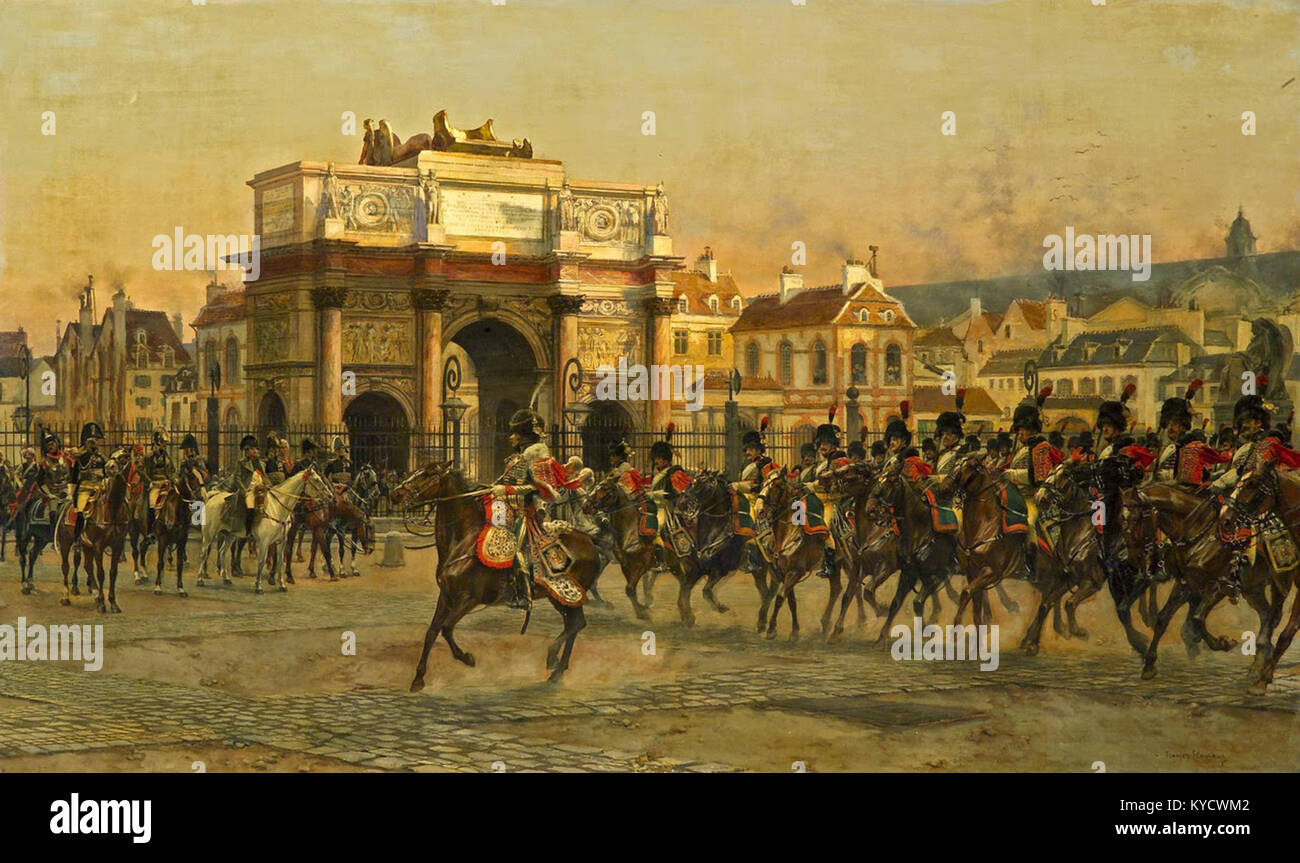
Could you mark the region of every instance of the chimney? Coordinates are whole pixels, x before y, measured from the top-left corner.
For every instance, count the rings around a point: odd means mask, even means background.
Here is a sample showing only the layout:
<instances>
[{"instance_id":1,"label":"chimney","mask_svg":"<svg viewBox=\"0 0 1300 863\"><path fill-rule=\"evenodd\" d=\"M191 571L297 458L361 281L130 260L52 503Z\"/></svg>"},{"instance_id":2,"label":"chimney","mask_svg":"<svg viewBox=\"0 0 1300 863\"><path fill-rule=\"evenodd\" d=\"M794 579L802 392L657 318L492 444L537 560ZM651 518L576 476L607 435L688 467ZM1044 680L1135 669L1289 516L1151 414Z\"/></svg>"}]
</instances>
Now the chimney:
<instances>
[{"instance_id":1,"label":"chimney","mask_svg":"<svg viewBox=\"0 0 1300 863\"><path fill-rule=\"evenodd\" d=\"M717 265L710 247L706 246L702 254L697 258L695 267L696 271L706 276L712 284L717 282Z\"/></svg>"},{"instance_id":2,"label":"chimney","mask_svg":"<svg viewBox=\"0 0 1300 863\"><path fill-rule=\"evenodd\" d=\"M792 267L784 266L780 275L779 298L780 304L783 304L796 294L803 290L803 275L793 271Z\"/></svg>"},{"instance_id":3,"label":"chimney","mask_svg":"<svg viewBox=\"0 0 1300 863\"><path fill-rule=\"evenodd\" d=\"M84 351L90 346L94 323L94 310L93 275L88 277L88 285L82 290L78 326L78 336Z\"/></svg>"},{"instance_id":4,"label":"chimney","mask_svg":"<svg viewBox=\"0 0 1300 863\"><path fill-rule=\"evenodd\" d=\"M209 304L213 303L215 298L219 296L224 290L224 286L218 282L215 277L207 284L206 288L205 303Z\"/></svg>"},{"instance_id":5,"label":"chimney","mask_svg":"<svg viewBox=\"0 0 1300 863\"><path fill-rule=\"evenodd\" d=\"M179 342L183 344L185 339L181 313L173 313L171 320L172 326Z\"/></svg>"},{"instance_id":6,"label":"chimney","mask_svg":"<svg viewBox=\"0 0 1300 863\"><path fill-rule=\"evenodd\" d=\"M981 301L977 295L970 298L970 308L972 320L972 324L982 313Z\"/></svg>"},{"instance_id":7,"label":"chimney","mask_svg":"<svg viewBox=\"0 0 1300 863\"><path fill-rule=\"evenodd\" d=\"M849 295L853 293L856 286L868 281L871 277L867 266L859 259L850 258L845 261L842 270L842 287L844 295Z\"/></svg>"}]
</instances>

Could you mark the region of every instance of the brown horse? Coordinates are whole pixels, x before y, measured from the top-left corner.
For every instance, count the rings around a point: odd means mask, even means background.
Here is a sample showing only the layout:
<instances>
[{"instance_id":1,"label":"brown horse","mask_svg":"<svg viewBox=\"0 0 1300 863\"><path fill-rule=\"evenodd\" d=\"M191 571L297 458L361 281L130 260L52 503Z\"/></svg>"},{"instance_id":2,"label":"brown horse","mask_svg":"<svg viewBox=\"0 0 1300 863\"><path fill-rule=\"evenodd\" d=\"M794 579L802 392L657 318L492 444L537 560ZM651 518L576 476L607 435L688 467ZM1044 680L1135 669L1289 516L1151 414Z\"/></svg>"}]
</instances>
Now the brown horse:
<instances>
[{"instance_id":1,"label":"brown horse","mask_svg":"<svg viewBox=\"0 0 1300 863\"><path fill-rule=\"evenodd\" d=\"M1182 605L1190 603L1191 609L1184 627L1184 639L1190 650L1201 641L1213 650L1226 652L1237 646L1238 641L1229 637L1212 635L1207 628L1206 617L1224 595L1218 575L1233 566L1234 550L1220 540L1218 508L1214 497L1203 494L1193 494L1173 484L1158 483L1138 490L1133 497L1134 511L1123 514L1127 527L1124 534L1132 558L1142 553L1152 525L1170 540L1163 554L1163 565L1173 575L1174 587L1158 615L1149 645L1144 655L1143 679L1154 678L1159 641L1173 616ZM1265 612L1261 617L1269 633L1261 632L1261 643L1272 636ZM1140 526L1145 522L1148 529L1145 533Z\"/></svg>"},{"instance_id":2,"label":"brown horse","mask_svg":"<svg viewBox=\"0 0 1300 863\"><path fill-rule=\"evenodd\" d=\"M626 582L625 592L633 606L637 619L650 620L649 608L638 599L637 587L643 577L655 563L655 535L645 535L640 531L641 516L640 507L612 473L594 487L586 506L589 510L605 515L613 538L612 549Z\"/></svg>"},{"instance_id":3,"label":"brown horse","mask_svg":"<svg viewBox=\"0 0 1300 863\"><path fill-rule=\"evenodd\" d=\"M311 537L310 556L307 575L313 579L317 578L315 567L317 550L325 547L327 532L333 517L332 512L332 503L328 501L303 500L294 507L292 519L284 549L285 581L290 584L295 583L291 571L291 564L296 540L309 533ZM337 581L338 577L328 552L324 556L326 569L330 581ZM301 553L297 559L302 560Z\"/></svg>"},{"instance_id":4,"label":"brown horse","mask_svg":"<svg viewBox=\"0 0 1300 863\"><path fill-rule=\"evenodd\" d=\"M1097 512L1089 489L1099 484L1095 478L1096 462L1059 467L1040 486L1037 495L1039 507L1039 531L1051 537L1050 550L1041 549L1036 558L1036 574L1039 580L1040 602L1037 613L1027 629L1019 646L1030 656L1038 652L1042 628L1049 610L1057 609L1062 599L1069 595L1064 604L1069 629L1056 628L1065 637L1087 638L1087 633L1077 622L1077 608L1084 601L1099 591L1108 580L1101 562L1101 544L1094 517ZM1130 644L1140 655L1147 649L1147 640L1132 624L1130 608L1137 591L1125 596L1115 595L1116 611Z\"/></svg>"},{"instance_id":5,"label":"brown horse","mask_svg":"<svg viewBox=\"0 0 1300 863\"><path fill-rule=\"evenodd\" d=\"M187 559L187 544L189 529L194 519L194 510L190 504L202 499L202 486L192 474L182 474L178 481L169 481L160 494L160 499L150 534L157 545L157 563L154 595L162 594L162 576L169 549L174 553L176 569L176 590L180 597L189 596L183 585L183 569Z\"/></svg>"},{"instance_id":6,"label":"brown horse","mask_svg":"<svg viewBox=\"0 0 1300 863\"><path fill-rule=\"evenodd\" d=\"M810 494L801 483L780 471L773 471L758 496L765 511L759 516L768 520L771 530L771 549L769 564L772 573L775 599L766 634L768 640L775 638L777 622L782 605L788 600L792 622L790 640L798 640L799 634L795 586L814 572L822 573L827 532L809 534L805 529L806 519L797 518L796 503L806 503L805 497ZM837 565L830 576L831 596L822 615L822 631L828 631L834 602L842 588L839 569Z\"/></svg>"},{"instance_id":7,"label":"brown horse","mask_svg":"<svg viewBox=\"0 0 1300 863\"><path fill-rule=\"evenodd\" d=\"M508 595L511 570L484 566L475 551L475 541L487 523L483 501L488 489L470 489L463 475L449 463L433 462L409 475L390 492L390 498L397 506L416 507L436 504L434 537L439 559L435 576L440 589L436 608L426 635L410 691L417 692L423 689L429 654L439 635L445 639L455 659L473 667L474 655L460 649L453 638L454 625L473 609L502 602ZM564 621L564 629L548 647L547 667L553 670L548 680L558 683L568 666L574 642L586 623L583 607L563 605L534 583L533 596L546 595ZM567 573L585 593L597 579L598 554L589 536L575 529L560 535L573 559Z\"/></svg>"},{"instance_id":8,"label":"brown horse","mask_svg":"<svg viewBox=\"0 0 1300 863\"><path fill-rule=\"evenodd\" d=\"M964 559L967 582L961 593L954 624L959 624L968 602L973 602L973 619L976 625L983 625L991 615L986 591L998 585L1004 578L1026 571L1026 543L1024 537L1005 533L1002 526L1004 508L1000 498L1005 480L991 472L983 458L975 453L969 453L960 460L952 471L938 484L937 493L944 498L958 497L962 500L963 518L957 541L958 559Z\"/></svg>"},{"instance_id":9,"label":"brown horse","mask_svg":"<svg viewBox=\"0 0 1300 863\"><path fill-rule=\"evenodd\" d=\"M129 482L129 453L123 449L113 454L106 462L104 486L89 505L84 520L80 539L89 580L92 576L97 586L96 608L102 613L120 613L122 609L116 604L115 592L118 567L122 560L132 511L137 502L132 498ZM106 579L103 557L106 551L109 555L109 569Z\"/></svg>"},{"instance_id":10,"label":"brown horse","mask_svg":"<svg viewBox=\"0 0 1300 863\"><path fill-rule=\"evenodd\" d=\"M358 497L349 489L337 494L330 507L330 520L323 539L322 551L328 563L331 555L330 538L337 538L339 549L338 572L344 575L360 576L356 564L356 556L358 549L365 555L373 554L375 547L375 530L369 515L360 505ZM351 562L350 573L345 565L345 553L351 550Z\"/></svg>"},{"instance_id":11,"label":"brown horse","mask_svg":"<svg viewBox=\"0 0 1300 863\"><path fill-rule=\"evenodd\" d=\"M691 553L680 557L666 540L662 546L664 561L679 580L678 606L682 621L689 626L695 622L690 600L692 588L701 579L706 580L701 595L718 613L726 613L729 609L717 599L715 592L721 580L742 567L749 538L736 533L731 489L724 477L717 471L706 469L698 472L691 483L677 500L677 513L694 540ZM764 595L764 582L759 574L754 575L761 599Z\"/></svg>"},{"instance_id":12,"label":"brown horse","mask_svg":"<svg viewBox=\"0 0 1300 863\"><path fill-rule=\"evenodd\" d=\"M1234 531L1243 527L1258 536L1260 527L1272 515L1276 515L1289 532L1293 542L1300 548L1300 480L1292 474L1277 471L1272 462L1265 460L1258 467L1241 478L1220 514L1220 532ZM1300 625L1300 596L1298 596L1281 634L1266 656L1262 650L1257 650L1256 680L1251 687L1251 694L1265 695L1281 657L1288 649ZM1294 569L1283 577L1270 579L1274 591L1278 618L1288 595L1295 590L1300 579L1300 570ZM1256 552L1256 570L1267 552L1261 546ZM1259 645L1266 645L1265 634L1261 625Z\"/></svg>"},{"instance_id":13,"label":"brown horse","mask_svg":"<svg viewBox=\"0 0 1300 863\"><path fill-rule=\"evenodd\" d=\"M897 569L897 535L890 529L887 519L872 518L870 493L876 479L876 471L872 465L853 463L830 474L829 487L840 496L840 504L853 512L853 534L849 539L850 548L837 548L841 564L848 576L835 625L827 637L828 642L834 643L842 638L846 616L850 603L856 600L859 626L865 625L864 596L868 592L864 584L869 573L873 576L873 581L882 581ZM880 613L871 590L871 604L876 613Z\"/></svg>"},{"instance_id":14,"label":"brown horse","mask_svg":"<svg viewBox=\"0 0 1300 863\"><path fill-rule=\"evenodd\" d=\"M886 531L897 538L893 544L894 562L900 575L894 595L876 643L883 643L890 631L892 622L906 596L915 589L919 593L913 604L914 613L922 618L925 601L932 596L938 602L937 593L946 582L950 567L957 556L956 533L947 533L935 530L931 507L918 486L896 469L887 469L878 477L869 497L865 517L879 531Z\"/></svg>"}]
</instances>

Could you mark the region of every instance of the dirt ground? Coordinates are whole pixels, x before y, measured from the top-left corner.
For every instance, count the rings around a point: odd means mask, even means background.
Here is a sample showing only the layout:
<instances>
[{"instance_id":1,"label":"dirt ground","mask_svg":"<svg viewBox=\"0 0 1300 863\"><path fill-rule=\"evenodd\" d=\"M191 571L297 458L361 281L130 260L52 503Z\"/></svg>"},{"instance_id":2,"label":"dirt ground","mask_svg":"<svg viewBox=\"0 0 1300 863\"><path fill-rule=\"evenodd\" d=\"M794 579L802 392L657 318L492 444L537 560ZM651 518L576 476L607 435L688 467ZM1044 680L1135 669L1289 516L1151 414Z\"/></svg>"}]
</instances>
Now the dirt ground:
<instances>
[{"instance_id":1,"label":"dirt ground","mask_svg":"<svg viewBox=\"0 0 1300 863\"><path fill-rule=\"evenodd\" d=\"M1294 712L1191 703L1157 686L1148 697L1080 686L1067 689L1013 683L999 686L995 679L985 685L879 694L846 712L760 705L650 709L614 716L564 716L485 723L476 730L635 752L650 765L663 759L716 762L758 771L1091 771L1102 761L1108 771L1300 770L1300 749ZM129 571L123 574L119 599L137 630L115 640L112 627L121 617L96 615L85 595L60 613L83 623L105 623L111 635L102 674L251 697L357 692L405 693L436 596L429 552L411 551L402 569L382 569L367 560L362 577L333 582L300 578L288 593L252 597L249 578L231 587L199 588L188 575L189 600L131 585ZM758 603L751 579L735 575L718 592L730 609L720 615L695 595L696 628L677 623L674 581L665 577L657 583L651 623L634 620L617 569L611 567L600 583L613 608L593 607L563 684L547 689L554 704L575 703L623 692L630 684L668 684L722 671L811 668L858 656L866 669L890 661L888 649L872 643L880 622L858 628L852 609L844 642L826 645L817 624L826 595L825 582L811 580L800 587L802 638L789 644L789 618L783 614L775 644L752 632ZM540 691L546 643L558 630L558 618L548 606L538 605L528 635L518 635L521 614L500 609L480 610L460 624L457 640L476 657L474 668L453 661L441 641L432 654L425 693L460 698ZM370 769L328 757L227 740L196 745L135 745L82 752L0 757L2 771L190 771L198 760L210 771L349 771ZM1087 674L1089 658L1122 660L1135 678L1139 669L1103 591L1080 609L1087 639L1064 639L1047 629L1037 662L1045 681L1058 674ZM49 618L60 594L48 570L36 596L20 596L15 578L0 583L4 620ZM1248 658L1237 654L1188 656L1178 637L1179 615L1162 645L1162 669L1240 669L1243 693ZM1011 616L994 600L1004 656L1013 653L1036 595L1026 584L1012 583L1009 590L1022 609ZM1210 618L1212 631L1236 636L1258 625L1245 603L1220 607ZM206 634L148 637L149 621L175 623L177 616L231 624ZM275 613L319 608L321 619L277 627ZM340 652L342 631L356 633L356 656ZM389 610L373 621L350 624L373 604ZM881 722L895 708L920 718ZM0 722L17 700L0 697ZM654 655L642 650L647 633L654 633ZM1279 681L1295 675L1296 665L1279 668ZM945 597L942 622L949 622L953 606ZM892 581L879 596L892 596Z\"/></svg>"}]
</instances>

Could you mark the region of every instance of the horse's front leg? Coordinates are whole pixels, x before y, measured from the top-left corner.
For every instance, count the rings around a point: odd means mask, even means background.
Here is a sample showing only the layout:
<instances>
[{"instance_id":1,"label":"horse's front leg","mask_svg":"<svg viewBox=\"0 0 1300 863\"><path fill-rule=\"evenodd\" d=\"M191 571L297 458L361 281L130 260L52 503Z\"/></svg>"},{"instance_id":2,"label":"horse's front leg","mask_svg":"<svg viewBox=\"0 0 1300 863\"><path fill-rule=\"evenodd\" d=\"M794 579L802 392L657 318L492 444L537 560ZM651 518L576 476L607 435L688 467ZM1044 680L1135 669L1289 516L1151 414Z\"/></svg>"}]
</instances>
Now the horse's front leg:
<instances>
[{"instance_id":1,"label":"horse's front leg","mask_svg":"<svg viewBox=\"0 0 1300 863\"><path fill-rule=\"evenodd\" d=\"M120 542L115 548L111 549L108 598L109 608L112 613L122 613L116 601L116 583L119 566L124 558L125 552L123 546ZM103 586L101 582L101 591Z\"/></svg>"}]
</instances>

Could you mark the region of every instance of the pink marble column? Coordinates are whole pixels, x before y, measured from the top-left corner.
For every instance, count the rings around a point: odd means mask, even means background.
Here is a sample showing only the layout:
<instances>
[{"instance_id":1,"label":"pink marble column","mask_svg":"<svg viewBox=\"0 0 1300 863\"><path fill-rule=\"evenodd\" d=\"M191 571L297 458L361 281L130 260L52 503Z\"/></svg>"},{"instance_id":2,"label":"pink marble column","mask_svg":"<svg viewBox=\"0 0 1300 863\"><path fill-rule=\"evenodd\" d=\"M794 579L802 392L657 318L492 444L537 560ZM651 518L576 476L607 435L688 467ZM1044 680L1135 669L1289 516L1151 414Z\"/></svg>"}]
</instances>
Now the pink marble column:
<instances>
[{"instance_id":1,"label":"pink marble column","mask_svg":"<svg viewBox=\"0 0 1300 863\"><path fill-rule=\"evenodd\" d=\"M671 312L674 304L671 297L650 297L643 302L649 319L649 328L648 363L652 366L668 366L671 362ZM666 394L664 397L650 401L650 422L652 431L663 431L672 418L672 394Z\"/></svg>"},{"instance_id":2,"label":"pink marble column","mask_svg":"<svg viewBox=\"0 0 1300 863\"><path fill-rule=\"evenodd\" d=\"M341 339L342 309L347 293L347 288L337 282L341 280L334 280L314 290L313 301L318 311L319 331L319 352L316 372L317 394L317 421L326 425L338 425L342 423L342 343Z\"/></svg>"},{"instance_id":3,"label":"pink marble column","mask_svg":"<svg viewBox=\"0 0 1300 863\"><path fill-rule=\"evenodd\" d=\"M419 337L421 346L419 374L420 392L420 420L423 430L433 434L442 430L442 413L443 327L442 312L450 295L450 291L418 286L412 293L412 303L418 314Z\"/></svg>"}]
</instances>

